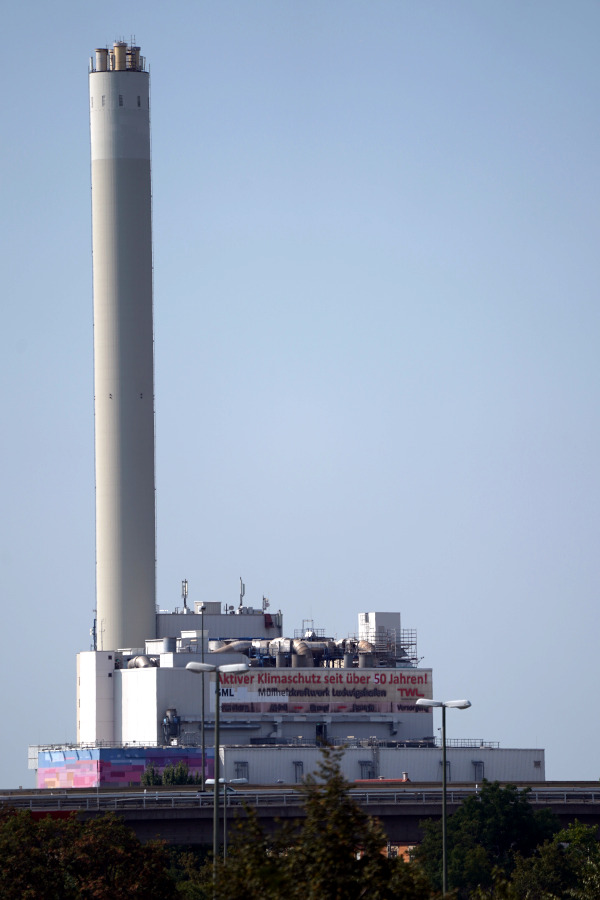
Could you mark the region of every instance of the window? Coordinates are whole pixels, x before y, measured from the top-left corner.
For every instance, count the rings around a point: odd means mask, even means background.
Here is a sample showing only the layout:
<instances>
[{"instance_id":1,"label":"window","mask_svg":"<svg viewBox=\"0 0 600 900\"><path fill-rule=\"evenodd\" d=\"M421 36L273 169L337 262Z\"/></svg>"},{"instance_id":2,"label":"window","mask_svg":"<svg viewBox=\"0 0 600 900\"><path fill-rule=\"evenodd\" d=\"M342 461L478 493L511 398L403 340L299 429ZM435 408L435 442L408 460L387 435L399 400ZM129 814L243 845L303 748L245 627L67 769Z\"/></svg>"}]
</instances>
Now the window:
<instances>
[{"instance_id":1,"label":"window","mask_svg":"<svg viewBox=\"0 0 600 900\"><path fill-rule=\"evenodd\" d=\"M374 765L372 760L359 760L360 772L360 776L361 780L370 779L374 779L375 777Z\"/></svg>"},{"instance_id":2,"label":"window","mask_svg":"<svg viewBox=\"0 0 600 900\"><path fill-rule=\"evenodd\" d=\"M235 761L234 764L235 771L235 775L236 779L241 778L245 778L247 781L249 777L249 765L247 761Z\"/></svg>"},{"instance_id":3,"label":"window","mask_svg":"<svg viewBox=\"0 0 600 900\"><path fill-rule=\"evenodd\" d=\"M449 782L451 781L451 766L450 761L446 760L446 781ZM440 759L440 766L442 765L442 761Z\"/></svg>"},{"instance_id":4,"label":"window","mask_svg":"<svg viewBox=\"0 0 600 900\"><path fill-rule=\"evenodd\" d=\"M299 783L302 781L303 773L303 761L293 761L294 771L294 777L295 783Z\"/></svg>"},{"instance_id":5,"label":"window","mask_svg":"<svg viewBox=\"0 0 600 900\"><path fill-rule=\"evenodd\" d=\"M534 760L534 764L533 762L534 768L541 768L541 760Z\"/></svg>"},{"instance_id":6,"label":"window","mask_svg":"<svg viewBox=\"0 0 600 900\"><path fill-rule=\"evenodd\" d=\"M318 746L326 745L328 743L327 734L327 723L321 722L316 724L316 742Z\"/></svg>"},{"instance_id":7,"label":"window","mask_svg":"<svg viewBox=\"0 0 600 900\"><path fill-rule=\"evenodd\" d=\"M484 761L477 761L473 760L472 764L474 768L474 782L478 783L484 780Z\"/></svg>"},{"instance_id":8,"label":"window","mask_svg":"<svg viewBox=\"0 0 600 900\"><path fill-rule=\"evenodd\" d=\"M119 107L123 107L124 104L123 99L123 95L119 95L118 101L119 103Z\"/></svg>"},{"instance_id":9,"label":"window","mask_svg":"<svg viewBox=\"0 0 600 900\"><path fill-rule=\"evenodd\" d=\"M106 99L105 95L102 95L102 107L106 106L105 105Z\"/></svg>"},{"instance_id":10,"label":"window","mask_svg":"<svg viewBox=\"0 0 600 900\"><path fill-rule=\"evenodd\" d=\"M138 108L141 107L141 97L139 94L137 97L137 104Z\"/></svg>"}]
</instances>

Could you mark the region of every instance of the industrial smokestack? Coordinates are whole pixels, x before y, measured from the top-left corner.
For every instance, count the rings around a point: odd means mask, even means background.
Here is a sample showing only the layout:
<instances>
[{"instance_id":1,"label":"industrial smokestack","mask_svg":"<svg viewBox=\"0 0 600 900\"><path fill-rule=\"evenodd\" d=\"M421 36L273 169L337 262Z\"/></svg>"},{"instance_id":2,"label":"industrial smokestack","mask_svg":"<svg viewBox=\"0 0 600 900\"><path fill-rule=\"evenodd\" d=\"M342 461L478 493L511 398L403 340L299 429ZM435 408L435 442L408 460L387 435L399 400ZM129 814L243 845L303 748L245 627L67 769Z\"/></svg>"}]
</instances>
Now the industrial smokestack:
<instances>
[{"instance_id":1,"label":"industrial smokestack","mask_svg":"<svg viewBox=\"0 0 600 900\"><path fill-rule=\"evenodd\" d=\"M110 51L96 50L89 77L90 105L93 251L96 513L96 560L97 648L101 650L143 646L146 638L154 638L156 629L153 332L149 77L138 49L118 41Z\"/></svg>"}]
</instances>

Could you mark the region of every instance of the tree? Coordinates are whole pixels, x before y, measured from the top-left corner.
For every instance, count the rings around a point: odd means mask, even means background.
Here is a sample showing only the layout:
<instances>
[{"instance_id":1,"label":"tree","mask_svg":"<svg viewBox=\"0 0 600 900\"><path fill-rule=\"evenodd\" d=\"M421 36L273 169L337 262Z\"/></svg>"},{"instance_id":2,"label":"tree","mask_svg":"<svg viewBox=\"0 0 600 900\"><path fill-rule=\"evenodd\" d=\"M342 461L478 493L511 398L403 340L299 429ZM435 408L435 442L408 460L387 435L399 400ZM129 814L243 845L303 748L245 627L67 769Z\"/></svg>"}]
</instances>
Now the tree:
<instances>
[{"instance_id":1,"label":"tree","mask_svg":"<svg viewBox=\"0 0 600 900\"><path fill-rule=\"evenodd\" d=\"M458 889L460 897L467 897L480 885L483 889L493 886L495 869L497 879L501 876L508 878L514 869L517 852L524 857L530 856L538 844L551 837L558 829L558 823L554 815L547 810L534 810L527 800L529 789L521 790L512 785L502 787L498 784L484 781L480 793L466 799L447 822L448 878L449 886ZM424 839L414 853L414 857L434 886L441 889L442 842L440 821L429 820L423 823Z\"/></svg>"},{"instance_id":2,"label":"tree","mask_svg":"<svg viewBox=\"0 0 600 900\"><path fill-rule=\"evenodd\" d=\"M163 782L161 773L151 764L148 764L141 776L141 786L157 786L162 785Z\"/></svg>"},{"instance_id":3,"label":"tree","mask_svg":"<svg viewBox=\"0 0 600 900\"><path fill-rule=\"evenodd\" d=\"M529 858L517 857L511 883L515 890L516 896L536 900L553 900L553 898L580 897L589 900L600 897L599 883L600 867L600 849L597 839L597 828L584 825L576 821L566 828L556 833L551 840L544 842Z\"/></svg>"},{"instance_id":4,"label":"tree","mask_svg":"<svg viewBox=\"0 0 600 900\"><path fill-rule=\"evenodd\" d=\"M141 784L144 786L158 786L165 785L169 786L193 784L200 784L202 780L200 774L190 775L188 766L184 761L179 761L176 765L170 764L166 765L162 773L151 764L147 765L141 777Z\"/></svg>"},{"instance_id":5,"label":"tree","mask_svg":"<svg viewBox=\"0 0 600 900\"><path fill-rule=\"evenodd\" d=\"M305 818L296 823L293 828L281 826L273 836L266 836L255 815L248 811L247 818L238 823L227 860L218 862L215 889L218 900L319 900L390 900L400 897L404 900L427 900L431 895L430 886L423 874L400 858L387 858L382 852L386 844L386 837L379 822L364 814L351 797L348 784L341 775L340 762L343 751L326 747L322 751L317 777L309 776L299 789L304 799ZM212 870L209 864L195 883L187 886L187 897L210 896Z\"/></svg>"},{"instance_id":6,"label":"tree","mask_svg":"<svg viewBox=\"0 0 600 900\"><path fill-rule=\"evenodd\" d=\"M108 900L123 896L148 900L161 900L174 892L174 882L168 872L169 857L161 842L141 843L132 831L112 814L81 823L74 813L64 820L46 817L36 821L29 811L7 811L0 816L0 896L5 900Z\"/></svg>"},{"instance_id":7,"label":"tree","mask_svg":"<svg viewBox=\"0 0 600 900\"><path fill-rule=\"evenodd\" d=\"M47 818L36 823L29 812L19 812L7 811L0 818L0 895L7 900L26 900L36 898L47 900L60 900L76 896L60 862L66 837L72 832L69 822L60 822Z\"/></svg>"},{"instance_id":8,"label":"tree","mask_svg":"<svg viewBox=\"0 0 600 900\"><path fill-rule=\"evenodd\" d=\"M368 884L370 897L396 896L396 892L389 894L389 878L403 867L381 855L387 838L379 822L363 813L351 797L340 767L342 751L329 748L324 748L318 768L318 778L309 775L299 790L304 799L305 817L292 853L286 859L293 881L305 884L309 897L322 898L360 897Z\"/></svg>"},{"instance_id":9,"label":"tree","mask_svg":"<svg viewBox=\"0 0 600 900\"><path fill-rule=\"evenodd\" d=\"M66 849L65 860L68 871L75 878L79 888L79 897L97 900L112 900L117 896L163 899L173 891L174 885L168 873L169 858L163 842L153 841L142 844L132 830L112 813L80 824L78 838Z\"/></svg>"},{"instance_id":10,"label":"tree","mask_svg":"<svg viewBox=\"0 0 600 900\"><path fill-rule=\"evenodd\" d=\"M167 765L163 771L162 778L162 784L167 785L199 784L201 780L199 775L190 775L188 765L181 760L174 766L171 764Z\"/></svg>"}]
</instances>

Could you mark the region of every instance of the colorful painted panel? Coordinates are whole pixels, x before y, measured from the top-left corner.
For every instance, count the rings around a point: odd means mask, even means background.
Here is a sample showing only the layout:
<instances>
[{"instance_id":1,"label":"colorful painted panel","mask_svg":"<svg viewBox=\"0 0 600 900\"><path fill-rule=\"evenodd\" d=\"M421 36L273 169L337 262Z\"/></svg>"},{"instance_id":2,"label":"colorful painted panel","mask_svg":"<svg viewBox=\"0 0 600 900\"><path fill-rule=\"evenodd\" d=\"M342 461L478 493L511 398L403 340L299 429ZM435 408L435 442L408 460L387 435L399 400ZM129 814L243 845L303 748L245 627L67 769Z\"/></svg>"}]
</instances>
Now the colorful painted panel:
<instances>
[{"instance_id":1,"label":"colorful painted panel","mask_svg":"<svg viewBox=\"0 0 600 900\"><path fill-rule=\"evenodd\" d=\"M37 786L44 789L79 788L92 788L110 786L136 786L141 784L141 778L146 767L152 765L160 772L168 765L186 764L191 775L202 774L202 754L199 748L149 748L111 748L81 749L71 748L62 750L40 751L38 757ZM206 749L206 778L214 775L214 749Z\"/></svg>"}]
</instances>

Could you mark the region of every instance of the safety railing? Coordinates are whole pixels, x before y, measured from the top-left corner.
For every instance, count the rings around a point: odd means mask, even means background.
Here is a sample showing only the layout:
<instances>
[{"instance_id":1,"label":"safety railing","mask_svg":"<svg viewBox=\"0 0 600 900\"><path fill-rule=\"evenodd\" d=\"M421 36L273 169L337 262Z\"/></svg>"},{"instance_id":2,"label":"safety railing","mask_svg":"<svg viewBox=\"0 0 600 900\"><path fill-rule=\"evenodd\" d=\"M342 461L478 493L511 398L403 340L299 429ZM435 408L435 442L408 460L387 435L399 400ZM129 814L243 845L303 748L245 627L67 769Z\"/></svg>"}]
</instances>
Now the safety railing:
<instances>
[{"instance_id":1,"label":"safety railing","mask_svg":"<svg viewBox=\"0 0 600 900\"><path fill-rule=\"evenodd\" d=\"M212 808L214 796L212 791L155 791L151 789L140 790L134 792L113 794L105 791L92 792L78 791L45 791L37 793L18 792L0 795L0 809L12 808L36 811L70 810L109 811L121 811L145 809ZM352 798L361 806L430 806L442 805L442 792L439 788L419 790L375 788L371 790L351 789ZM301 806L305 800L299 791L287 789L232 791L227 797L228 808L247 806L255 808L290 806ZM528 802L538 805L569 804L600 804L600 786L598 792L587 789L575 789L531 790L528 794ZM447 789L447 802L451 805L459 804L468 797L478 794L479 788Z\"/></svg>"}]
</instances>

